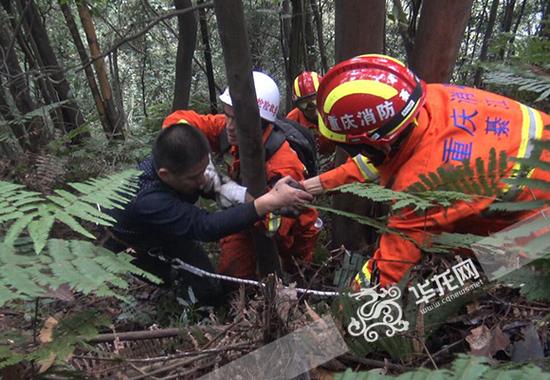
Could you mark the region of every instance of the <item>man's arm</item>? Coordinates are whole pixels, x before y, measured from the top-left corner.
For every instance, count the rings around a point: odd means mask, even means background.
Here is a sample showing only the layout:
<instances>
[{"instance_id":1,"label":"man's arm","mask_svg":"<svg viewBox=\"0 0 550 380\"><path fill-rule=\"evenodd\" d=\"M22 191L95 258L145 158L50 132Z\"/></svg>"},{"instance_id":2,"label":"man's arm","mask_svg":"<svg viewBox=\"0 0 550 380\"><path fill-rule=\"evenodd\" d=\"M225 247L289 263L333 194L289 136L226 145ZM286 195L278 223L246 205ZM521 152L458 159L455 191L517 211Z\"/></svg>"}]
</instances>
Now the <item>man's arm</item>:
<instances>
[{"instance_id":1,"label":"man's arm","mask_svg":"<svg viewBox=\"0 0 550 380\"><path fill-rule=\"evenodd\" d=\"M193 204L182 201L169 192L158 192L145 195L135 203L135 210L137 217L150 227L152 233L165 233L193 240L206 241L214 241L249 227L268 213L285 206L298 206L311 201L313 197L305 192L288 186L291 177L285 177L278 182L272 190L250 203L241 204L225 210L211 213L201 209Z\"/></svg>"},{"instance_id":2,"label":"man's arm","mask_svg":"<svg viewBox=\"0 0 550 380\"><path fill-rule=\"evenodd\" d=\"M378 178L378 170L369 162L367 158L361 155L358 155L352 158L351 157L343 164L333 169L323 173L318 176L308 179L303 182L304 187L310 194L317 195L327 190L330 190L346 184L357 182L375 182Z\"/></svg>"}]
</instances>

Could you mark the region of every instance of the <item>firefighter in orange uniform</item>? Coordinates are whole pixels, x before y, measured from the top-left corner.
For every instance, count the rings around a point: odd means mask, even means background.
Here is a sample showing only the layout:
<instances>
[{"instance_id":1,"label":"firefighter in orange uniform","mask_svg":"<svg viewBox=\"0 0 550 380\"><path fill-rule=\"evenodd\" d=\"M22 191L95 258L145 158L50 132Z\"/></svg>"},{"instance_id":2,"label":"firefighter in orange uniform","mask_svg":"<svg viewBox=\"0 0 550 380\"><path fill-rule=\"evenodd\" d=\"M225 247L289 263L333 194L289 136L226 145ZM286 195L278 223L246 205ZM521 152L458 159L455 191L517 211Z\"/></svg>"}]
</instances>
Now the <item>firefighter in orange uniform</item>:
<instances>
[{"instance_id":1,"label":"firefighter in orange uniform","mask_svg":"<svg viewBox=\"0 0 550 380\"><path fill-rule=\"evenodd\" d=\"M290 111L286 117L291 120L295 121L313 132L317 143L317 151L322 155L329 155L333 153L335 149L335 144L328 139L319 134L317 122L318 118L316 106L316 99L317 91L321 77L315 72L304 71L295 78L292 89L292 98L296 107Z\"/></svg>"},{"instance_id":2,"label":"firefighter in orange uniform","mask_svg":"<svg viewBox=\"0 0 550 380\"><path fill-rule=\"evenodd\" d=\"M332 68L323 78L318 89L317 102L320 132L346 150L354 158L339 167L303 182L306 189L314 195L347 183L379 180L380 184L393 190L402 191L419 181L419 175L434 172L439 168L461 165L465 159L474 162L479 157L488 163L491 148L495 148L497 154L504 150L508 157L530 157L534 147L532 139L549 139L550 134L543 126L550 124L550 116L513 100L496 94L468 87L444 84L427 84L420 80L405 66L395 59L381 55L362 55L340 63ZM422 216L410 211L390 217L388 227L403 231L412 241L395 234L384 233L381 237L379 247L356 277L354 287L368 286L380 283L383 287L398 282L411 267L421 259L420 245L428 242L428 235L445 231L486 235L500 230L522 219L540 212L540 210L511 214L504 220L485 212L496 198L477 198L469 202L460 201L445 210L435 209ZM503 184L504 199L521 201L550 198L549 193L539 189L507 188ZM539 170L524 171L518 163L508 161L506 176L528 176L534 179L550 180L550 173ZM550 153L544 150L540 158L550 162Z\"/></svg>"},{"instance_id":3,"label":"firefighter in orange uniform","mask_svg":"<svg viewBox=\"0 0 550 380\"><path fill-rule=\"evenodd\" d=\"M314 247L321 227L318 218L318 212L310 207L296 218L286 217L269 213L263 223L258 223L257 227L262 229L268 236L273 236L276 241L284 269L289 272L294 272L292 257L311 263ZM228 169L229 176L240 183L239 162L236 129L236 121L228 88L219 96L224 106L224 114L210 115L202 115L192 111L178 110L169 115L163 122L163 128L183 122L196 126L206 135L213 151L220 152L225 138L230 147L230 154L234 157ZM244 231L224 238L220 241L221 253L218 264L218 272L242 278L256 278L256 256L251 231ZM272 123L275 119L279 108L280 96L277 85L268 75L258 72L253 72L254 83L263 131L263 139L264 145L272 132ZM304 166L286 140L280 147L266 162L265 167L268 186L280 178L288 175L298 181L304 180Z\"/></svg>"}]
</instances>

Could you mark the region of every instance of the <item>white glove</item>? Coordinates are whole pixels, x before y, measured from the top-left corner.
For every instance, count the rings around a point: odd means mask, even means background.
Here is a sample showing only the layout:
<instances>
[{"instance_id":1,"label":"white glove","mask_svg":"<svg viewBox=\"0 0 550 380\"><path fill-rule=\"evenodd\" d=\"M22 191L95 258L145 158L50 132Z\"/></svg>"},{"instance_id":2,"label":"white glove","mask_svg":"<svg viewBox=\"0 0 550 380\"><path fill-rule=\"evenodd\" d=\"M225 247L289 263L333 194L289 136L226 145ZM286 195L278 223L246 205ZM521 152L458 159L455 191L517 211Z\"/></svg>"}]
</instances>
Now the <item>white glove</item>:
<instances>
[{"instance_id":1,"label":"white glove","mask_svg":"<svg viewBox=\"0 0 550 380\"><path fill-rule=\"evenodd\" d=\"M206 183L203 187L202 190L205 194L218 193L222 185L220 176L217 171L211 159L209 154L209 163L205 170L204 175L206 179Z\"/></svg>"},{"instance_id":2,"label":"white glove","mask_svg":"<svg viewBox=\"0 0 550 380\"><path fill-rule=\"evenodd\" d=\"M217 201L218 205L222 208L228 208L237 204L245 203L246 194L247 188L239 185L235 182L224 176L222 179L222 184L219 191L217 195Z\"/></svg>"}]
</instances>

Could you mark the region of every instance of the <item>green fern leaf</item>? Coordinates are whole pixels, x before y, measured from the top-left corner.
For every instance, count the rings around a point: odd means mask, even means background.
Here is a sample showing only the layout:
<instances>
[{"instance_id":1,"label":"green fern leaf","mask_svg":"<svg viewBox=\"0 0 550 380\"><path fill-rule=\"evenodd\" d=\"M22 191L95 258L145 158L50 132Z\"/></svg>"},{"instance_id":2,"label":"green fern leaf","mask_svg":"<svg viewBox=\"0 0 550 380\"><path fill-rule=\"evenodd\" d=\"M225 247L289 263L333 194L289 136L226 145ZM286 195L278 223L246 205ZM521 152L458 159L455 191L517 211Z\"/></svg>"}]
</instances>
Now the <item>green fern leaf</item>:
<instances>
[{"instance_id":1,"label":"green fern leaf","mask_svg":"<svg viewBox=\"0 0 550 380\"><path fill-rule=\"evenodd\" d=\"M514 202L495 202L488 208L492 211L507 212L512 212L525 211L537 209L542 208L549 201L541 200L534 200L536 201Z\"/></svg>"},{"instance_id":2,"label":"green fern leaf","mask_svg":"<svg viewBox=\"0 0 550 380\"><path fill-rule=\"evenodd\" d=\"M501 181L505 183L513 186L522 187L524 186L533 189L550 190L550 182L544 180L538 179L518 177L519 178L506 178Z\"/></svg>"},{"instance_id":3,"label":"green fern leaf","mask_svg":"<svg viewBox=\"0 0 550 380\"><path fill-rule=\"evenodd\" d=\"M530 157L532 158L512 158L509 160L516 162L517 162L526 167L534 168L538 168L542 170L549 171L550 171L550 162L539 160L541 159L534 158Z\"/></svg>"},{"instance_id":4,"label":"green fern leaf","mask_svg":"<svg viewBox=\"0 0 550 380\"><path fill-rule=\"evenodd\" d=\"M55 214L55 218L61 222L65 224L73 230L91 239L95 239L95 236L88 231L83 227L69 214L59 209Z\"/></svg>"},{"instance_id":5,"label":"green fern leaf","mask_svg":"<svg viewBox=\"0 0 550 380\"><path fill-rule=\"evenodd\" d=\"M479 182L483 190L482 189L482 194L488 196L492 195L492 193L491 189L487 180L487 174L485 170L485 166L484 162L481 158L477 158L476 161L476 166L477 176L479 180Z\"/></svg>"},{"instance_id":6,"label":"green fern leaf","mask_svg":"<svg viewBox=\"0 0 550 380\"><path fill-rule=\"evenodd\" d=\"M334 380L381 380L385 379L408 380L456 380L475 379L486 380L497 379L501 380L524 379L550 380L550 373L544 372L538 367L532 364L524 364L518 367L517 365L511 368L505 365L498 368L493 368L489 363L487 358L475 356L468 356L461 354L453 361L451 369L428 370L424 368L419 368L409 372L406 372L396 377L392 376L382 375L368 371L360 372L354 372L350 369L343 373L335 375Z\"/></svg>"},{"instance_id":7,"label":"green fern leaf","mask_svg":"<svg viewBox=\"0 0 550 380\"><path fill-rule=\"evenodd\" d=\"M55 221L54 215L50 212L46 206L42 206L38 212L38 219L31 221L28 225L28 231L31 238L34 244L34 249L36 253L40 253L44 248L49 237L50 231Z\"/></svg>"},{"instance_id":8,"label":"green fern leaf","mask_svg":"<svg viewBox=\"0 0 550 380\"><path fill-rule=\"evenodd\" d=\"M35 216L34 214L31 214L23 216L12 224L8 230L4 239L4 242L9 245L12 245L17 238L21 233L31 222Z\"/></svg>"}]
</instances>

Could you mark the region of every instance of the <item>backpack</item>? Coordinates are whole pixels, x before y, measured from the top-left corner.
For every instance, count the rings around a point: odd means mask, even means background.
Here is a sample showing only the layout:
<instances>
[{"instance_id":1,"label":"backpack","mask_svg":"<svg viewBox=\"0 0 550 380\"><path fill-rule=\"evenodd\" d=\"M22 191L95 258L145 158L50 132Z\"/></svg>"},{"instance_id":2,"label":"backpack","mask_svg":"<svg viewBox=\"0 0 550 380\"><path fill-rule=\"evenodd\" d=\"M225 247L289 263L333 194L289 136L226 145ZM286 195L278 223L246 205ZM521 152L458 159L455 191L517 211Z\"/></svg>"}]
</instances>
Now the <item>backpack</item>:
<instances>
[{"instance_id":1,"label":"backpack","mask_svg":"<svg viewBox=\"0 0 550 380\"><path fill-rule=\"evenodd\" d=\"M273 127L272 132L265 143L265 161L269 160L278 150L286 140L292 149L297 153L298 157L305 167L307 172L306 178L315 177L318 173L318 162L315 138L312 132L307 128L294 121L284 118L278 118L272 123ZM222 154L229 150L230 146L227 140L227 135L223 132L220 136L220 150Z\"/></svg>"},{"instance_id":2,"label":"backpack","mask_svg":"<svg viewBox=\"0 0 550 380\"><path fill-rule=\"evenodd\" d=\"M273 131L265 143L265 153L266 161L272 157L286 140L290 146L297 154L300 160L304 165L307 171L306 178L315 177L318 173L318 162L315 138L313 134L309 129L294 121L284 118L277 118L273 123Z\"/></svg>"}]
</instances>

